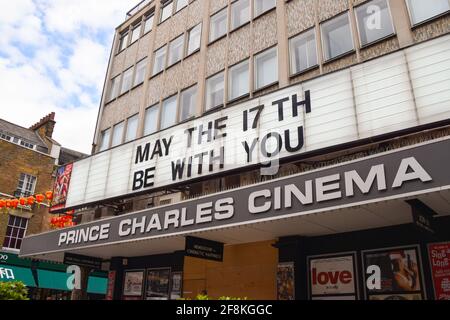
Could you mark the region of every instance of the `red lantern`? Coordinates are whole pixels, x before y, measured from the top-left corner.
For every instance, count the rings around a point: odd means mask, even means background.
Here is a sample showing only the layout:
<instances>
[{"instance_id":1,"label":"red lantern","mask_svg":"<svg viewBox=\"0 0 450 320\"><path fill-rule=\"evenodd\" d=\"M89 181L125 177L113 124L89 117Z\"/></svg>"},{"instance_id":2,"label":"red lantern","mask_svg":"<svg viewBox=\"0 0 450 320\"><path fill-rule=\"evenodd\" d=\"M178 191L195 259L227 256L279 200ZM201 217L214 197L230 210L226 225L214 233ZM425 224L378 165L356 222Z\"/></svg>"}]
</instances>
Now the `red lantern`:
<instances>
[{"instance_id":1,"label":"red lantern","mask_svg":"<svg viewBox=\"0 0 450 320\"><path fill-rule=\"evenodd\" d=\"M34 197L36 198L36 202L39 204L40 204L45 200L45 196L42 194L38 194Z\"/></svg>"},{"instance_id":2,"label":"red lantern","mask_svg":"<svg viewBox=\"0 0 450 320\"><path fill-rule=\"evenodd\" d=\"M17 208L19 204L19 200L15 199L14 199L12 200L11 201L11 207L15 209L17 209Z\"/></svg>"},{"instance_id":3,"label":"red lantern","mask_svg":"<svg viewBox=\"0 0 450 320\"><path fill-rule=\"evenodd\" d=\"M35 198L32 196L31 196L27 198L27 201L28 205L33 205L35 201Z\"/></svg>"},{"instance_id":4,"label":"red lantern","mask_svg":"<svg viewBox=\"0 0 450 320\"><path fill-rule=\"evenodd\" d=\"M0 209L4 209L2 208L6 207L6 200L2 199L0 201Z\"/></svg>"},{"instance_id":5,"label":"red lantern","mask_svg":"<svg viewBox=\"0 0 450 320\"><path fill-rule=\"evenodd\" d=\"M51 201L53 198L53 192L51 191L47 191L45 194L47 200Z\"/></svg>"},{"instance_id":6,"label":"red lantern","mask_svg":"<svg viewBox=\"0 0 450 320\"><path fill-rule=\"evenodd\" d=\"M6 208L10 208L11 206L11 200L6 200L6 206L5 204Z\"/></svg>"},{"instance_id":7,"label":"red lantern","mask_svg":"<svg viewBox=\"0 0 450 320\"><path fill-rule=\"evenodd\" d=\"M21 206L25 206L27 203L27 199L25 198L21 198L20 197L19 202Z\"/></svg>"}]
</instances>

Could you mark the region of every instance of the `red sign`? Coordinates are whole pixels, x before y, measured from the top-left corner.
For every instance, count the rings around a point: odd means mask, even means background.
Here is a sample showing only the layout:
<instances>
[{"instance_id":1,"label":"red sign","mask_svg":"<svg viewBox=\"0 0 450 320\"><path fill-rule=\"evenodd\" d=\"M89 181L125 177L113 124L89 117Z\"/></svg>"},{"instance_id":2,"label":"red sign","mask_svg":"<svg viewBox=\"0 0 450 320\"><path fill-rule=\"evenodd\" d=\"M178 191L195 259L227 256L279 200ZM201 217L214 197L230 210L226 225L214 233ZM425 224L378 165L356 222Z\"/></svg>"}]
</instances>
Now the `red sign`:
<instances>
[{"instance_id":1,"label":"red sign","mask_svg":"<svg viewBox=\"0 0 450 320\"><path fill-rule=\"evenodd\" d=\"M450 300L450 243L442 243L438 244L429 244L429 250L430 262L431 266L436 300Z\"/></svg>"},{"instance_id":2,"label":"red sign","mask_svg":"<svg viewBox=\"0 0 450 320\"><path fill-rule=\"evenodd\" d=\"M68 191L70 183L73 166L73 164L68 164L58 168L54 185L53 196L53 201L51 209L50 207L50 212L64 208L67 198Z\"/></svg>"},{"instance_id":3,"label":"red sign","mask_svg":"<svg viewBox=\"0 0 450 320\"><path fill-rule=\"evenodd\" d=\"M312 279L313 285L318 285L316 284L325 285L335 285L339 282L343 284L347 284L351 283L353 279L351 270L338 271L332 272L334 271L324 272L317 272L317 268L313 268L312 273Z\"/></svg>"},{"instance_id":4,"label":"red sign","mask_svg":"<svg viewBox=\"0 0 450 320\"><path fill-rule=\"evenodd\" d=\"M110 271L108 274L108 285L107 289L106 300L113 300L114 294L114 290L116 274L116 271Z\"/></svg>"}]
</instances>

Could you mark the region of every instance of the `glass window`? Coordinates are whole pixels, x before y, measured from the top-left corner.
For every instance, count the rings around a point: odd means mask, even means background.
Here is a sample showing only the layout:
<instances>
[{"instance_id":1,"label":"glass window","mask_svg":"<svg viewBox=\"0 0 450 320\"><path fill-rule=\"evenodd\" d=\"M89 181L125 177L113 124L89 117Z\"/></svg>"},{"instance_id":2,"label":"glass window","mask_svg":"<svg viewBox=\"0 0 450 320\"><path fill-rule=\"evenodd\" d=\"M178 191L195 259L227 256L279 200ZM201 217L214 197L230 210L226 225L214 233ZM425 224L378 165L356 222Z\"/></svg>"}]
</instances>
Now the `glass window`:
<instances>
[{"instance_id":1,"label":"glass window","mask_svg":"<svg viewBox=\"0 0 450 320\"><path fill-rule=\"evenodd\" d=\"M170 66L174 64L182 59L184 44L184 35L182 35L177 38L171 41L169 45L169 55L168 66Z\"/></svg>"},{"instance_id":2,"label":"glass window","mask_svg":"<svg viewBox=\"0 0 450 320\"><path fill-rule=\"evenodd\" d=\"M173 9L173 1L167 1L163 6L161 12L161 17L160 22L162 22L168 19L172 15Z\"/></svg>"},{"instance_id":3,"label":"glass window","mask_svg":"<svg viewBox=\"0 0 450 320\"><path fill-rule=\"evenodd\" d=\"M134 81L133 85L135 86L144 82L147 64L147 58L146 58L142 60L136 65L136 69Z\"/></svg>"},{"instance_id":4,"label":"glass window","mask_svg":"<svg viewBox=\"0 0 450 320\"><path fill-rule=\"evenodd\" d=\"M132 30L131 43L133 43L139 39L141 31L141 24L137 25L139 26L134 27L133 32Z\"/></svg>"},{"instance_id":5,"label":"glass window","mask_svg":"<svg viewBox=\"0 0 450 320\"><path fill-rule=\"evenodd\" d=\"M410 14L412 24L415 25L428 20L434 17L438 16L447 12L450 10L450 5L448 0L430 0L426 1L422 0L407 0L408 7Z\"/></svg>"},{"instance_id":6,"label":"glass window","mask_svg":"<svg viewBox=\"0 0 450 320\"><path fill-rule=\"evenodd\" d=\"M369 44L393 34L394 30L388 5L387 0L374 0L360 6L355 9L359 33L361 43L363 46Z\"/></svg>"},{"instance_id":7,"label":"glass window","mask_svg":"<svg viewBox=\"0 0 450 320\"><path fill-rule=\"evenodd\" d=\"M115 125L113 129L112 144L111 146L113 147L121 144L122 143L124 127L124 123L123 121L120 123Z\"/></svg>"},{"instance_id":8,"label":"glass window","mask_svg":"<svg viewBox=\"0 0 450 320\"><path fill-rule=\"evenodd\" d=\"M118 50L119 52L123 50L127 47L128 41L128 36L129 38L128 32L124 33L123 33L120 38L119 43L119 50Z\"/></svg>"},{"instance_id":9,"label":"glass window","mask_svg":"<svg viewBox=\"0 0 450 320\"><path fill-rule=\"evenodd\" d=\"M219 38L227 33L227 9L225 9L211 17L210 28L210 32L209 41L211 42Z\"/></svg>"},{"instance_id":10,"label":"glass window","mask_svg":"<svg viewBox=\"0 0 450 320\"><path fill-rule=\"evenodd\" d=\"M22 173L19 178L18 186L17 189L16 196L20 197L27 196L27 197L33 194L34 194L36 183L37 178L34 176L27 174Z\"/></svg>"},{"instance_id":11,"label":"glass window","mask_svg":"<svg viewBox=\"0 0 450 320\"><path fill-rule=\"evenodd\" d=\"M131 88L132 84L132 82L133 68L130 68L124 72L123 75L122 84L120 94L122 94L126 92Z\"/></svg>"},{"instance_id":12,"label":"glass window","mask_svg":"<svg viewBox=\"0 0 450 320\"><path fill-rule=\"evenodd\" d=\"M250 5L249 0L240 0L238 1L233 3L231 7L231 29L234 29L246 23L250 20Z\"/></svg>"},{"instance_id":13,"label":"glass window","mask_svg":"<svg viewBox=\"0 0 450 320\"><path fill-rule=\"evenodd\" d=\"M155 52L154 56L154 60L153 71L152 75L155 75L164 70L165 65L165 61L166 51L167 46L164 46Z\"/></svg>"},{"instance_id":14,"label":"glass window","mask_svg":"<svg viewBox=\"0 0 450 320\"><path fill-rule=\"evenodd\" d=\"M5 248L13 249L18 250L20 249L23 238L25 236L28 223L28 219L20 217L10 215L9 218L4 241L3 246Z\"/></svg>"},{"instance_id":15,"label":"glass window","mask_svg":"<svg viewBox=\"0 0 450 320\"><path fill-rule=\"evenodd\" d=\"M255 10L254 16L256 17L269 10L275 7L276 5L276 0L254 0L254 12Z\"/></svg>"},{"instance_id":16,"label":"glass window","mask_svg":"<svg viewBox=\"0 0 450 320\"><path fill-rule=\"evenodd\" d=\"M139 115L137 114L127 119L127 127L125 139L125 142L128 142L133 140L136 139L137 135L137 134Z\"/></svg>"},{"instance_id":17,"label":"glass window","mask_svg":"<svg viewBox=\"0 0 450 320\"><path fill-rule=\"evenodd\" d=\"M275 47L258 54L255 58L255 90L259 89L278 81L278 69L277 48Z\"/></svg>"},{"instance_id":18,"label":"glass window","mask_svg":"<svg viewBox=\"0 0 450 320\"><path fill-rule=\"evenodd\" d=\"M352 34L349 22L349 17L348 13L346 13L326 22L321 25L322 36L324 57L325 60L329 60L351 51L354 49Z\"/></svg>"},{"instance_id":19,"label":"glass window","mask_svg":"<svg viewBox=\"0 0 450 320\"><path fill-rule=\"evenodd\" d=\"M154 13L152 13L146 17L144 23L144 34L145 34L152 30L154 19Z\"/></svg>"},{"instance_id":20,"label":"glass window","mask_svg":"<svg viewBox=\"0 0 450 320\"><path fill-rule=\"evenodd\" d=\"M108 101L110 101L116 98L119 92L120 78L120 76L117 76L111 80L110 89L109 94Z\"/></svg>"},{"instance_id":21,"label":"glass window","mask_svg":"<svg viewBox=\"0 0 450 320\"><path fill-rule=\"evenodd\" d=\"M189 31L188 39L187 54L188 55L192 54L194 52L200 48L201 40L201 38L202 24L200 24L195 27Z\"/></svg>"},{"instance_id":22,"label":"glass window","mask_svg":"<svg viewBox=\"0 0 450 320\"><path fill-rule=\"evenodd\" d=\"M184 121L194 116L196 110L195 110L197 94L197 86L195 86L181 92L180 101L180 121Z\"/></svg>"},{"instance_id":23,"label":"glass window","mask_svg":"<svg viewBox=\"0 0 450 320\"><path fill-rule=\"evenodd\" d=\"M314 66L318 64L317 58L316 41L314 28L295 37L290 40L290 58L291 74L295 74Z\"/></svg>"},{"instance_id":24,"label":"glass window","mask_svg":"<svg viewBox=\"0 0 450 320\"><path fill-rule=\"evenodd\" d=\"M157 131L158 127L157 128L158 116L158 104L154 106L150 107L146 110L145 114L145 118L144 135L148 135L153 133Z\"/></svg>"},{"instance_id":25,"label":"glass window","mask_svg":"<svg viewBox=\"0 0 450 320\"><path fill-rule=\"evenodd\" d=\"M224 72L222 72L206 80L206 111L224 104Z\"/></svg>"},{"instance_id":26,"label":"glass window","mask_svg":"<svg viewBox=\"0 0 450 320\"><path fill-rule=\"evenodd\" d=\"M229 69L229 100L235 99L249 93L249 61L247 60L234 66Z\"/></svg>"},{"instance_id":27,"label":"glass window","mask_svg":"<svg viewBox=\"0 0 450 320\"><path fill-rule=\"evenodd\" d=\"M99 151L103 151L109 148L110 134L111 129L105 129L101 134L101 140L100 147Z\"/></svg>"},{"instance_id":28,"label":"glass window","mask_svg":"<svg viewBox=\"0 0 450 320\"><path fill-rule=\"evenodd\" d=\"M182 9L188 5L188 0L176 0L176 12L180 11Z\"/></svg>"},{"instance_id":29,"label":"glass window","mask_svg":"<svg viewBox=\"0 0 450 320\"><path fill-rule=\"evenodd\" d=\"M161 130L172 126L177 123L176 122L177 102L177 97L176 95L174 96L169 98L163 101L162 108L161 120L161 124L160 128Z\"/></svg>"}]
</instances>

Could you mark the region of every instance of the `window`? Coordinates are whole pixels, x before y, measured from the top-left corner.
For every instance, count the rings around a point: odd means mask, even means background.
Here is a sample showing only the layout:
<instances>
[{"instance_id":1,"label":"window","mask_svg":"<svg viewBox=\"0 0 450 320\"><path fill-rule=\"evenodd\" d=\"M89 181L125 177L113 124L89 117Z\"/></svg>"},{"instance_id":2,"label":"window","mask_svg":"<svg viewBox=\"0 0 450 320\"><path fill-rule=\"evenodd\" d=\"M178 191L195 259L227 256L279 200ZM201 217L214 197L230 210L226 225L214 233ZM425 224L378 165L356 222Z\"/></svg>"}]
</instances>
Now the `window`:
<instances>
[{"instance_id":1,"label":"window","mask_svg":"<svg viewBox=\"0 0 450 320\"><path fill-rule=\"evenodd\" d=\"M276 5L276 0L254 0L254 16L256 17L269 10L275 7Z\"/></svg>"},{"instance_id":2,"label":"window","mask_svg":"<svg viewBox=\"0 0 450 320\"><path fill-rule=\"evenodd\" d=\"M277 48L275 47L258 54L255 58L255 89L257 90L269 85L278 81L278 69Z\"/></svg>"},{"instance_id":3,"label":"window","mask_svg":"<svg viewBox=\"0 0 450 320\"><path fill-rule=\"evenodd\" d=\"M210 33L209 40L211 42L221 37L227 33L227 10L226 8L223 10L211 17Z\"/></svg>"},{"instance_id":4,"label":"window","mask_svg":"<svg viewBox=\"0 0 450 320\"><path fill-rule=\"evenodd\" d=\"M144 34L145 34L151 31L153 26L154 18L154 13L150 13L145 19L144 24Z\"/></svg>"},{"instance_id":5,"label":"window","mask_svg":"<svg viewBox=\"0 0 450 320\"><path fill-rule=\"evenodd\" d=\"M195 86L183 91L180 96L180 121L184 121L194 116L195 114L195 110L197 94L197 86Z\"/></svg>"},{"instance_id":6,"label":"window","mask_svg":"<svg viewBox=\"0 0 450 320\"><path fill-rule=\"evenodd\" d=\"M20 217L10 215L9 218L5 237L3 245L3 248L14 249L19 251L22 243L22 240L25 236L28 223L28 219Z\"/></svg>"},{"instance_id":7,"label":"window","mask_svg":"<svg viewBox=\"0 0 450 320\"><path fill-rule=\"evenodd\" d=\"M136 70L133 85L136 86L144 82L146 72L147 62L147 58L144 59L137 63L136 68Z\"/></svg>"},{"instance_id":8,"label":"window","mask_svg":"<svg viewBox=\"0 0 450 320\"><path fill-rule=\"evenodd\" d=\"M23 140L21 140L20 143L20 145L27 148L32 149L34 148L34 144L28 142Z\"/></svg>"},{"instance_id":9,"label":"window","mask_svg":"<svg viewBox=\"0 0 450 320\"><path fill-rule=\"evenodd\" d=\"M132 83L133 68L130 68L124 72L123 75L122 84L120 94L122 94L126 92L131 89Z\"/></svg>"},{"instance_id":10,"label":"window","mask_svg":"<svg viewBox=\"0 0 450 320\"><path fill-rule=\"evenodd\" d=\"M162 108L161 120L161 124L160 128L161 130L172 126L176 123L177 100L177 96L176 95L174 96L169 98L163 101Z\"/></svg>"},{"instance_id":11,"label":"window","mask_svg":"<svg viewBox=\"0 0 450 320\"><path fill-rule=\"evenodd\" d=\"M394 30L387 0L374 0L360 6L355 9L357 22L361 44L364 46L391 35L394 34Z\"/></svg>"},{"instance_id":12,"label":"window","mask_svg":"<svg viewBox=\"0 0 450 320\"><path fill-rule=\"evenodd\" d=\"M183 52L184 46L184 35L182 35L177 38L171 41L169 45L169 49L168 66L170 66L176 63L182 59Z\"/></svg>"},{"instance_id":13,"label":"window","mask_svg":"<svg viewBox=\"0 0 450 320\"><path fill-rule=\"evenodd\" d=\"M5 133L0 133L0 138L7 141L11 141L11 136Z\"/></svg>"},{"instance_id":14,"label":"window","mask_svg":"<svg viewBox=\"0 0 450 320\"><path fill-rule=\"evenodd\" d=\"M116 98L118 94L119 90L120 80L120 76L121 75L117 76L111 80L110 89L109 94L108 101L110 101Z\"/></svg>"},{"instance_id":15,"label":"window","mask_svg":"<svg viewBox=\"0 0 450 320\"><path fill-rule=\"evenodd\" d=\"M229 100L235 99L249 93L249 61L247 60L235 66L234 66L229 69Z\"/></svg>"},{"instance_id":16,"label":"window","mask_svg":"<svg viewBox=\"0 0 450 320\"><path fill-rule=\"evenodd\" d=\"M16 195L18 197L30 196L30 195L34 194L36 183L37 178L34 176L27 174L22 173L19 178L19 180Z\"/></svg>"},{"instance_id":17,"label":"window","mask_svg":"<svg viewBox=\"0 0 450 320\"><path fill-rule=\"evenodd\" d=\"M158 113L158 104L154 106L150 107L146 110L145 115L145 122L144 135L148 135L153 133L157 131Z\"/></svg>"},{"instance_id":18,"label":"window","mask_svg":"<svg viewBox=\"0 0 450 320\"><path fill-rule=\"evenodd\" d=\"M101 140L100 147L99 151L103 151L109 148L110 134L111 129L105 129L101 134Z\"/></svg>"},{"instance_id":19,"label":"window","mask_svg":"<svg viewBox=\"0 0 450 320\"><path fill-rule=\"evenodd\" d=\"M164 71L163 70L165 66L165 62L166 50L167 46L164 46L156 51L154 55L154 60L153 71L152 75L155 75L162 71Z\"/></svg>"},{"instance_id":20,"label":"window","mask_svg":"<svg viewBox=\"0 0 450 320\"><path fill-rule=\"evenodd\" d=\"M129 36L127 31L126 33L124 33L120 36L119 45L119 50L118 50L119 52L123 50L127 47L128 42L128 38Z\"/></svg>"},{"instance_id":21,"label":"window","mask_svg":"<svg viewBox=\"0 0 450 320\"><path fill-rule=\"evenodd\" d=\"M249 0L241 0L234 2L231 7L231 30L232 30L241 26L248 22L250 19L250 5Z\"/></svg>"},{"instance_id":22,"label":"window","mask_svg":"<svg viewBox=\"0 0 450 320\"><path fill-rule=\"evenodd\" d=\"M224 71L206 80L206 111L222 105L224 104Z\"/></svg>"},{"instance_id":23,"label":"window","mask_svg":"<svg viewBox=\"0 0 450 320\"><path fill-rule=\"evenodd\" d=\"M177 0L176 3L176 12L180 11L182 9L188 5L188 0Z\"/></svg>"},{"instance_id":24,"label":"window","mask_svg":"<svg viewBox=\"0 0 450 320\"><path fill-rule=\"evenodd\" d=\"M321 25L322 36L324 57L325 60L329 60L351 51L354 49L352 34L349 22L349 17L348 13L346 13L326 22Z\"/></svg>"},{"instance_id":25,"label":"window","mask_svg":"<svg viewBox=\"0 0 450 320\"><path fill-rule=\"evenodd\" d=\"M134 29L132 31L131 39L131 43L133 43L139 39L141 31L141 24L137 25L139 26L134 27Z\"/></svg>"},{"instance_id":26,"label":"window","mask_svg":"<svg viewBox=\"0 0 450 320\"><path fill-rule=\"evenodd\" d=\"M127 127L125 139L125 142L128 142L133 140L136 139L137 135L137 134L139 115L137 114L127 119Z\"/></svg>"},{"instance_id":27,"label":"window","mask_svg":"<svg viewBox=\"0 0 450 320\"><path fill-rule=\"evenodd\" d=\"M190 55L191 54L200 48L201 40L201 38L202 24L199 24L189 31L188 39L187 52L186 56Z\"/></svg>"},{"instance_id":28,"label":"window","mask_svg":"<svg viewBox=\"0 0 450 320\"><path fill-rule=\"evenodd\" d=\"M409 11L412 25L414 26L421 23L448 12L450 9L450 5L448 0L430 0L426 1L422 0L407 0L407 4Z\"/></svg>"},{"instance_id":29,"label":"window","mask_svg":"<svg viewBox=\"0 0 450 320\"><path fill-rule=\"evenodd\" d=\"M162 22L168 19L172 15L173 9L173 1L167 1L163 6L161 11L161 15L160 22Z\"/></svg>"},{"instance_id":30,"label":"window","mask_svg":"<svg viewBox=\"0 0 450 320\"><path fill-rule=\"evenodd\" d=\"M300 72L310 68L318 64L317 58L316 41L314 28L295 37L290 40L290 60L291 74L296 74Z\"/></svg>"},{"instance_id":31,"label":"window","mask_svg":"<svg viewBox=\"0 0 450 320\"><path fill-rule=\"evenodd\" d=\"M124 124L123 120L121 123L115 125L113 129L113 132L111 148L117 146L121 144L123 139Z\"/></svg>"}]
</instances>

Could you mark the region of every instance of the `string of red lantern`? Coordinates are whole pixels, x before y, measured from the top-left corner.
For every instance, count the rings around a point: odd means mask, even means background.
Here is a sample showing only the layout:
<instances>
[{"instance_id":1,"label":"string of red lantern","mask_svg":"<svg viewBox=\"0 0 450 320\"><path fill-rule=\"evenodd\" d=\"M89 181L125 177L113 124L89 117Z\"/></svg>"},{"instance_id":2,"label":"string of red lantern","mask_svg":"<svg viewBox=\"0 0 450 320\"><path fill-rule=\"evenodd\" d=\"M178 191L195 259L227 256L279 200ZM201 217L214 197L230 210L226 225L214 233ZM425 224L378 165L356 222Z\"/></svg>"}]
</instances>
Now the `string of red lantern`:
<instances>
[{"instance_id":1,"label":"string of red lantern","mask_svg":"<svg viewBox=\"0 0 450 320\"><path fill-rule=\"evenodd\" d=\"M52 191L48 191L44 193L46 194L40 194L32 195L28 197L20 197L19 199L13 198L15 199L0 199L0 210L4 210L8 211L10 209L16 209L20 206L32 205L35 203L37 203L39 207L46 199L48 201L48 205L51 205L51 203L53 199L53 193Z\"/></svg>"}]
</instances>

